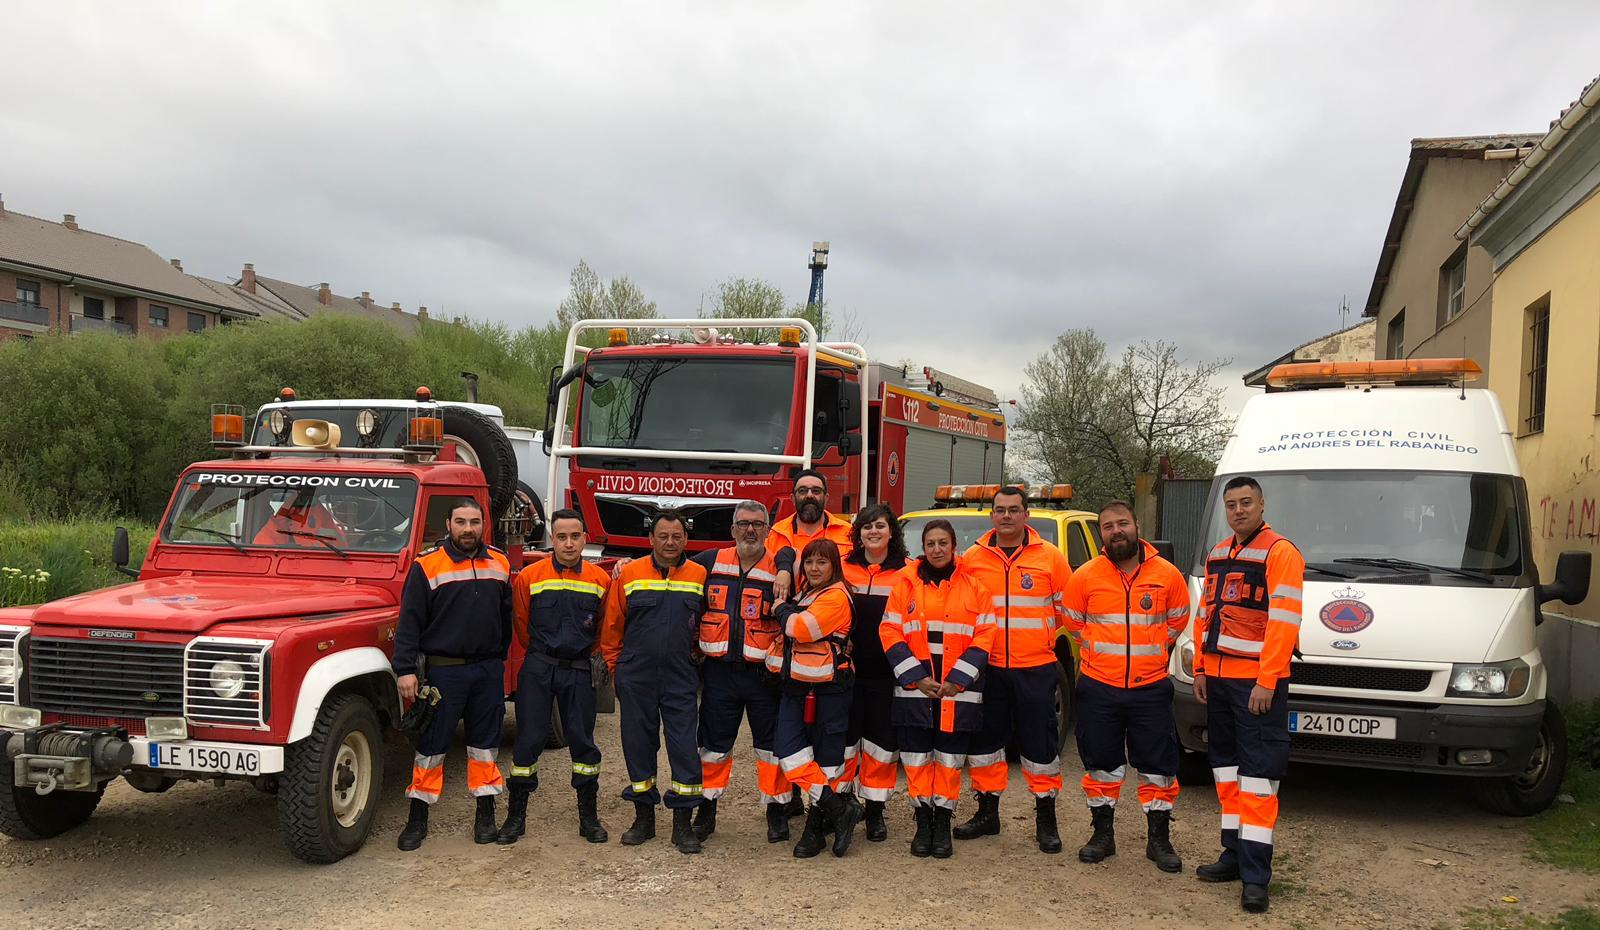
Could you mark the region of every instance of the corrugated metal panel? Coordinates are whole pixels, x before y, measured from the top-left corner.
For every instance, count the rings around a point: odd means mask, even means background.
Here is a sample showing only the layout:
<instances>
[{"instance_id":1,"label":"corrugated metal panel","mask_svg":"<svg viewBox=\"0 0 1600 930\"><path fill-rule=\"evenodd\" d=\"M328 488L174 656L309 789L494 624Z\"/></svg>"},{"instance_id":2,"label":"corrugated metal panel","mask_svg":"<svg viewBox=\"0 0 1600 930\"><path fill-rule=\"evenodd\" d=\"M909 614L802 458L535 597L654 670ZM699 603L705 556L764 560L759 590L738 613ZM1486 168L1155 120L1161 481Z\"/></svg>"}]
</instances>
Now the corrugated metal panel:
<instances>
[{"instance_id":1,"label":"corrugated metal panel","mask_svg":"<svg viewBox=\"0 0 1600 930\"><path fill-rule=\"evenodd\" d=\"M955 449L952 483L1000 483L1003 473L1003 445L976 439L958 437Z\"/></svg>"},{"instance_id":2,"label":"corrugated metal panel","mask_svg":"<svg viewBox=\"0 0 1600 930\"><path fill-rule=\"evenodd\" d=\"M1211 479L1172 479L1159 482L1157 490L1158 502L1157 537L1173 542L1175 549L1175 564L1186 572L1190 571L1206 542L1200 539L1206 516L1206 506L1211 484Z\"/></svg>"},{"instance_id":3,"label":"corrugated metal panel","mask_svg":"<svg viewBox=\"0 0 1600 930\"><path fill-rule=\"evenodd\" d=\"M950 438L944 435L925 430L912 429L907 432L904 474L904 511L928 508L932 504L935 491L939 485L953 483L950 478Z\"/></svg>"}]
</instances>

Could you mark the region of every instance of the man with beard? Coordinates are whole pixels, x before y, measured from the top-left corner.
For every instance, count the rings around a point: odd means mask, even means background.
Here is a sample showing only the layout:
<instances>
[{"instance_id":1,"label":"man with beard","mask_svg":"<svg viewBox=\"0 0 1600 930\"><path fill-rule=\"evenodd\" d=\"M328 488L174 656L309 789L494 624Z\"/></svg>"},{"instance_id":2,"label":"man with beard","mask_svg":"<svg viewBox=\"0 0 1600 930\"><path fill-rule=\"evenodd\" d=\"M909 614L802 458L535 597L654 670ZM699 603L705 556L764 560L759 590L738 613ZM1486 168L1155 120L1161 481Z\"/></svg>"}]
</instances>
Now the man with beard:
<instances>
[{"instance_id":1,"label":"man with beard","mask_svg":"<svg viewBox=\"0 0 1600 930\"><path fill-rule=\"evenodd\" d=\"M1063 597L1065 626L1081 647L1076 694L1076 738L1085 773L1082 782L1092 818L1092 836L1079 852L1080 862L1097 863L1115 854L1114 815L1128 761L1140 773L1137 794L1147 819L1147 857L1166 873L1181 872L1182 864L1170 841L1171 811L1179 790L1176 776L1180 753L1172 709L1173 687L1167 673L1169 651L1190 619L1189 598L1182 574L1139 535L1139 529L1130 504L1114 500L1102 508L1099 517L1103 552L1073 574Z\"/></svg>"},{"instance_id":2,"label":"man with beard","mask_svg":"<svg viewBox=\"0 0 1600 930\"><path fill-rule=\"evenodd\" d=\"M792 548L798 556L813 539L824 538L835 543L842 557L848 556L852 548L850 536L852 523L827 511L829 502L826 479L814 469L803 469L795 474L793 488L794 515L774 524L767 538L766 545L768 551L775 554L784 547Z\"/></svg>"}]
</instances>

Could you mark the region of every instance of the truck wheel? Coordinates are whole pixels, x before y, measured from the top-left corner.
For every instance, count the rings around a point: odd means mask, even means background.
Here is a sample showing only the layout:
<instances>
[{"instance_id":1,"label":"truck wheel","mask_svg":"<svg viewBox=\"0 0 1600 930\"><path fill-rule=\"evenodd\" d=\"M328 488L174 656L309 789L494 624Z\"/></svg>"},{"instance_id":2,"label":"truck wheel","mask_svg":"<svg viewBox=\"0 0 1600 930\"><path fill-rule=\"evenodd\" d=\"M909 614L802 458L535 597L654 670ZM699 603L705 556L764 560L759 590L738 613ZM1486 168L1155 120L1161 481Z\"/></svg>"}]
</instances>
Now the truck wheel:
<instances>
[{"instance_id":1,"label":"truck wheel","mask_svg":"<svg viewBox=\"0 0 1600 930\"><path fill-rule=\"evenodd\" d=\"M383 780L382 740L377 715L369 701L356 694L343 694L330 699L319 712L311 735L286 748L284 772L278 778L278 809L280 825L287 846L296 857L311 863L332 863L361 848L368 834Z\"/></svg>"},{"instance_id":2,"label":"truck wheel","mask_svg":"<svg viewBox=\"0 0 1600 930\"><path fill-rule=\"evenodd\" d=\"M465 446L471 457L470 462L484 473L489 493L492 520L497 522L509 513L518 487L517 461L511 441L493 421L481 413L467 408L444 406L441 411L446 442Z\"/></svg>"},{"instance_id":3,"label":"truck wheel","mask_svg":"<svg viewBox=\"0 0 1600 930\"><path fill-rule=\"evenodd\" d=\"M560 715L558 706L552 702L550 727L546 745L547 748L556 749L564 748L568 745Z\"/></svg>"},{"instance_id":4,"label":"truck wheel","mask_svg":"<svg viewBox=\"0 0 1600 930\"><path fill-rule=\"evenodd\" d=\"M1547 701L1544 716L1527 768L1519 775L1489 778L1475 778L1470 780L1472 791L1479 804L1493 812L1509 816L1530 816L1546 809L1554 802L1565 774L1568 751L1565 721L1554 701Z\"/></svg>"},{"instance_id":5,"label":"truck wheel","mask_svg":"<svg viewBox=\"0 0 1600 930\"><path fill-rule=\"evenodd\" d=\"M1070 746L1075 738L1073 722L1075 686L1073 672L1064 666L1058 660L1056 664L1058 683L1055 702L1055 707L1058 723L1058 747Z\"/></svg>"},{"instance_id":6,"label":"truck wheel","mask_svg":"<svg viewBox=\"0 0 1600 930\"><path fill-rule=\"evenodd\" d=\"M92 791L72 791L58 790L46 795L39 795L30 787L16 787L12 784L14 767L10 759L5 756L0 763L0 776L5 782L0 788L0 833L18 840L39 840L53 838L86 822L93 813L105 791L106 783L102 783Z\"/></svg>"}]
</instances>

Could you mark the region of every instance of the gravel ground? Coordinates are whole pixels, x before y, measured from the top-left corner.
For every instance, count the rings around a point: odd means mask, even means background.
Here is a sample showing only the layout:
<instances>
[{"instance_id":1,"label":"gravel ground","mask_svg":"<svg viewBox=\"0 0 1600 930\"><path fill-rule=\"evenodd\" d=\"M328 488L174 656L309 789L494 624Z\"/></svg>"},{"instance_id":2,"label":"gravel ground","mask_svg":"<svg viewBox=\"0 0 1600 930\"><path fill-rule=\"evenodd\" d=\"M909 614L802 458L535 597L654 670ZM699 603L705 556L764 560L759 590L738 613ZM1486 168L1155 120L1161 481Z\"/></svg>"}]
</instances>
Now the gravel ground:
<instances>
[{"instance_id":1,"label":"gravel ground","mask_svg":"<svg viewBox=\"0 0 1600 930\"><path fill-rule=\"evenodd\" d=\"M32 844L0 838L0 918L7 926L69 928L481 927L744 928L781 919L786 928L1083 926L1184 928L1228 926L1373 928L1458 926L1464 910L1490 908L1547 916L1600 894L1600 879L1538 865L1526 859L1526 832L1518 822L1481 812L1460 785L1448 779L1314 767L1297 767L1284 782L1277 886L1271 914L1255 918L1237 910L1237 886L1202 885L1191 869L1216 853L1216 805L1209 785L1184 791L1177 807L1173 839L1187 866L1183 875L1160 874L1143 856L1143 819L1129 802L1119 822L1119 855L1096 867L1077 863L1074 850L1088 835L1074 752L1067 752L1068 790L1059 807L1066 854L1046 857L1032 843L1032 808L1016 771L1002 806L1002 835L959 844L952 860L913 859L907 851L912 819L902 796L891 802L890 840L872 845L860 837L847 857L794 861L786 845L767 845L747 740L741 743L733 790L721 805L718 830L701 856L683 856L670 846L665 812L657 840L636 849L619 846L632 809L619 798L624 778L615 716L605 716L597 729L605 760L601 812L612 842L594 846L577 837L574 796L560 776L566 752L547 753L547 778L530 809L530 834L514 847L473 845L460 748L447 763L447 797L434 811L432 835L418 853L400 854L393 843L405 819L409 750L390 744L384 795L367 848L335 866L307 866L289 857L277 835L275 800L241 784L181 784L162 795L142 795L119 781L88 825L55 840Z\"/></svg>"}]
</instances>

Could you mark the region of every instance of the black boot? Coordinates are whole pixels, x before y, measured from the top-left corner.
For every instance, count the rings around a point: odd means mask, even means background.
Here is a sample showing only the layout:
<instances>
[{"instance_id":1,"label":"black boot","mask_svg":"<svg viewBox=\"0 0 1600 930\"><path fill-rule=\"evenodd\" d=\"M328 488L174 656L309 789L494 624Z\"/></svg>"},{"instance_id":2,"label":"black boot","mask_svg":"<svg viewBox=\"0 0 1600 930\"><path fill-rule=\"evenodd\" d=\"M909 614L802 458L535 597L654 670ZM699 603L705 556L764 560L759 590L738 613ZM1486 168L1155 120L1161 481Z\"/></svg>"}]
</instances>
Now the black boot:
<instances>
[{"instance_id":1,"label":"black boot","mask_svg":"<svg viewBox=\"0 0 1600 930\"><path fill-rule=\"evenodd\" d=\"M1056 854L1062 850L1062 843L1058 831L1055 798L1036 798L1036 841L1040 850L1045 853Z\"/></svg>"},{"instance_id":2,"label":"black boot","mask_svg":"<svg viewBox=\"0 0 1600 930\"><path fill-rule=\"evenodd\" d=\"M606 843L610 837L598 818L597 806L598 782L589 782L576 788L577 795L579 820L579 835L591 843Z\"/></svg>"},{"instance_id":3,"label":"black boot","mask_svg":"<svg viewBox=\"0 0 1600 930\"><path fill-rule=\"evenodd\" d=\"M474 823L474 842L478 844L486 844L496 842L498 835L498 830L495 820L494 796L480 796L476 800L476 811Z\"/></svg>"},{"instance_id":4,"label":"black boot","mask_svg":"<svg viewBox=\"0 0 1600 930\"><path fill-rule=\"evenodd\" d=\"M697 838L702 842L714 833L716 828L717 806L717 799L704 800L694 811L693 830Z\"/></svg>"},{"instance_id":5,"label":"black boot","mask_svg":"<svg viewBox=\"0 0 1600 930\"><path fill-rule=\"evenodd\" d=\"M656 837L655 806L647 803L635 802L636 814L634 822L622 835L621 841L622 845L639 845Z\"/></svg>"},{"instance_id":6,"label":"black boot","mask_svg":"<svg viewBox=\"0 0 1600 930\"><path fill-rule=\"evenodd\" d=\"M802 833L792 851L795 858L811 858L816 856L825 848L827 825L822 806L818 803L813 803L808 811Z\"/></svg>"},{"instance_id":7,"label":"black boot","mask_svg":"<svg viewBox=\"0 0 1600 930\"><path fill-rule=\"evenodd\" d=\"M910 849L913 856L921 858L931 856L931 847L934 818L934 808L924 805L917 805L914 809L916 824L916 832L911 842Z\"/></svg>"},{"instance_id":8,"label":"black boot","mask_svg":"<svg viewBox=\"0 0 1600 930\"><path fill-rule=\"evenodd\" d=\"M807 810L798 787L792 788L791 796L784 808L786 818L792 818L806 816Z\"/></svg>"},{"instance_id":9,"label":"black boot","mask_svg":"<svg viewBox=\"0 0 1600 930\"><path fill-rule=\"evenodd\" d=\"M1197 867L1196 874L1200 881L1212 883L1224 883L1240 880L1240 873L1236 859L1230 859L1230 854L1226 849L1216 862L1204 864Z\"/></svg>"},{"instance_id":10,"label":"black boot","mask_svg":"<svg viewBox=\"0 0 1600 930\"><path fill-rule=\"evenodd\" d=\"M1114 806L1102 805L1091 808L1092 824L1093 831L1090 839L1079 851L1079 860L1086 863L1097 863L1116 854L1114 832Z\"/></svg>"},{"instance_id":11,"label":"black boot","mask_svg":"<svg viewBox=\"0 0 1600 930\"><path fill-rule=\"evenodd\" d=\"M397 848L402 851L412 851L418 849L428 834L429 804L423 800L411 798L408 820L398 839Z\"/></svg>"},{"instance_id":12,"label":"black boot","mask_svg":"<svg viewBox=\"0 0 1600 930\"><path fill-rule=\"evenodd\" d=\"M683 854L699 854L702 850L702 844L693 821L694 812L688 808L681 808L673 810L673 828L671 842Z\"/></svg>"},{"instance_id":13,"label":"black boot","mask_svg":"<svg viewBox=\"0 0 1600 930\"><path fill-rule=\"evenodd\" d=\"M775 802L766 804L767 832L767 842L774 843L785 841L789 839L790 834L786 811L786 804L781 802Z\"/></svg>"},{"instance_id":14,"label":"black boot","mask_svg":"<svg viewBox=\"0 0 1600 930\"><path fill-rule=\"evenodd\" d=\"M967 822L954 828L953 835L955 839L967 840L987 835L997 835L1000 831L1000 823L998 814L1000 794L981 792L976 794L979 809Z\"/></svg>"},{"instance_id":15,"label":"black boot","mask_svg":"<svg viewBox=\"0 0 1600 930\"><path fill-rule=\"evenodd\" d=\"M1267 886L1247 883L1242 886L1241 899L1241 906L1245 911L1253 913L1263 913L1269 909L1269 892Z\"/></svg>"},{"instance_id":16,"label":"black boot","mask_svg":"<svg viewBox=\"0 0 1600 930\"><path fill-rule=\"evenodd\" d=\"M880 842L889 838L885 820L885 803L881 801L869 801L864 802L864 813L865 835L870 842Z\"/></svg>"},{"instance_id":17,"label":"black boot","mask_svg":"<svg viewBox=\"0 0 1600 930\"><path fill-rule=\"evenodd\" d=\"M510 789L507 815L495 838L495 842L502 845L514 844L525 833L527 804L532 791L527 785L513 784Z\"/></svg>"},{"instance_id":18,"label":"black boot","mask_svg":"<svg viewBox=\"0 0 1600 930\"><path fill-rule=\"evenodd\" d=\"M836 794L829 792L822 801L828 824L834 834L832 850L836 857L843 857L850 847L855 829L863 815L862 805L852 793Z\"/></svg>"},{"instance_id":19,"label":"black boot","mask_svg":"<svg viewBox=\"0 0 1600 930\"><path fill-rule=\"evenodd\" d=\"M933 857L942 859L951 857L953 853L952 832L953 809L936 807L933 812L933 818L930 850Z\"/></svg>"},{"instance_id":20,"label":"black boot","mask_svg":"<svg viewBox=\"0 0 1600 930\"><path fill-rule=\"evenodd\" d=\"M1169 873L1177 873L1182 871L1182 860L1171 845L1170 834L1171 810L1152 810L1147 813L1147 858L1154 862L1161 871Z\"/></svg>"}]
</instances>

